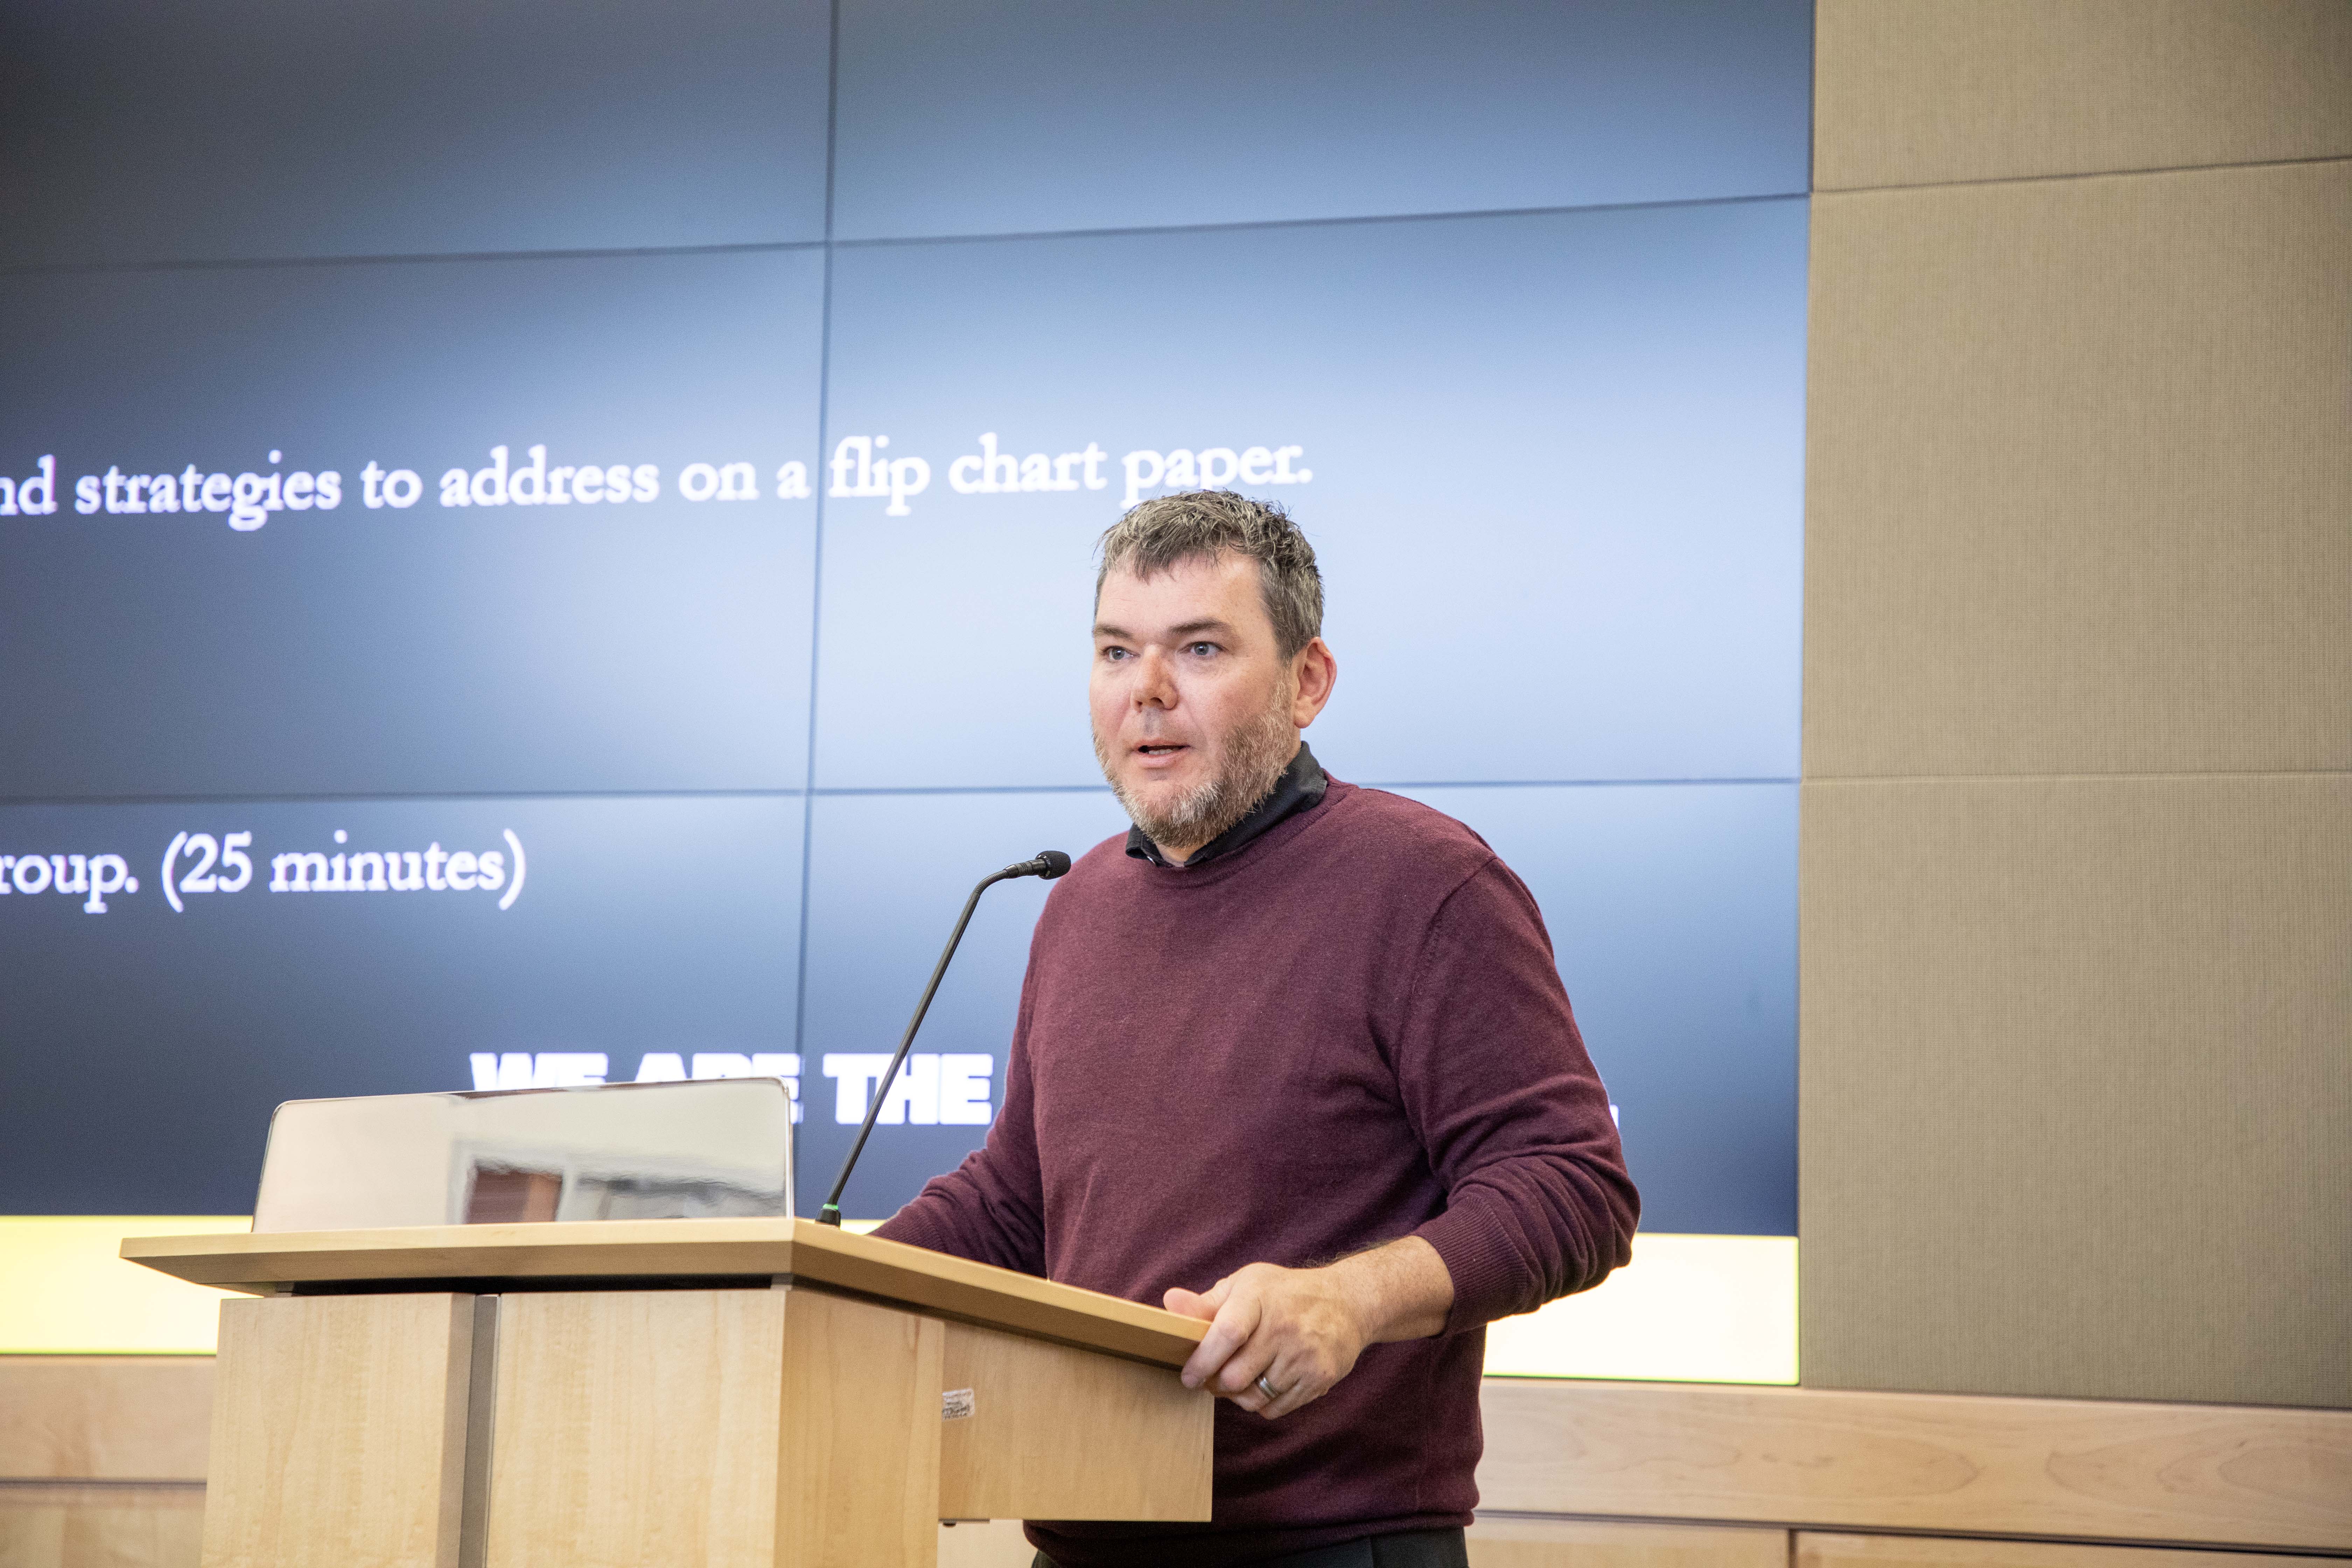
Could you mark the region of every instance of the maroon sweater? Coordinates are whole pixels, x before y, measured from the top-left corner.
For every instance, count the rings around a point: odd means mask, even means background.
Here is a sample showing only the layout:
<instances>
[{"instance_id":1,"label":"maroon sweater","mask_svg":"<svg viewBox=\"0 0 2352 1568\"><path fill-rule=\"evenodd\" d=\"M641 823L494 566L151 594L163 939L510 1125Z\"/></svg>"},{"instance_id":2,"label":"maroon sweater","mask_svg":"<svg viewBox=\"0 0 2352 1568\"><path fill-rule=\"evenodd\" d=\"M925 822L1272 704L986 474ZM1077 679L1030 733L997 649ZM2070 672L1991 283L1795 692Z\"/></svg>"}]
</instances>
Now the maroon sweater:
<instances>
[{"instance_id":1,"label":"maroon sweater","mask_svg":"<svg viewBox=\"0 0 2352 1568\"><path fill-rule=\"evenodd\" d=\"M1200 1289L1252 1261L1309 1267L1412 1233L1430 1242L1452 1273L1455 1304L1438 1337L1368 1347L1352 1373L1320 1400L1272 1423L1221 1402L1216 1410L1213 1522L1208 1525L1031 1523L1031 1541L1067 1567L1236 1563L1379 1533L1468 1523L1482 1440L1478 1398L1486 1322L1593 1285L1626 1259L1638 1210L1603 1089L1581 1044L1535 901L1477 836L1431 807L1333 781L1324 799L1231 855L1191 869L1153 867L1107 840L1056 884L1035 930L1000 1112L982 1149L927 1188L880 1230L885 1237L1156 1305L1171 1285Z\"/></svg>"}]
</instances>

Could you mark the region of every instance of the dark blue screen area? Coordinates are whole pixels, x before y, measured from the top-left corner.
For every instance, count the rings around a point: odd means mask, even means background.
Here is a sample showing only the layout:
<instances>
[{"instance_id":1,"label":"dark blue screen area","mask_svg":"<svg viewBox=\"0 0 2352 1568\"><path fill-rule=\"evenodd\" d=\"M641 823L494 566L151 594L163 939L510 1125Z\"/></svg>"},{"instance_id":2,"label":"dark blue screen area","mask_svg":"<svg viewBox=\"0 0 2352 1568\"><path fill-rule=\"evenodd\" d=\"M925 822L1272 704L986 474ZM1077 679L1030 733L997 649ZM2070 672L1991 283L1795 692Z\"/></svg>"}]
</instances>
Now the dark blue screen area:
<instances>
[{"instance_id":1,"label":"dark blue screen area","mask_svg":"<svg viewBox=\"0 0 2352 1568\"><path fill-rule=\"evenodd\" d=\"M1143 497L1221 484L1287 506L1320 552L1340 683L1309 738L1335 776L1420 797L1482 833L1536 893L1656 1229L1787 1235L1795 1226L1795 867L1811 11L1803 0L1437 4L1435 0L916 0L127 5L0 5L0 1210L60 1214L242 1212L272 1105L292 1098L761 1070L799 1084L803 1209L819 1202L971 883L1044 847L1079 853L1126 826L1090 756L1085 695L1096 538ZM881 1216L979 1144L998 1102L1040 882L987 895L845 1206ZM528 852L527 888L394 887L272 888L282 858L510 854ZM178 887L236 833L257 879L232 892Z\"/></svg>"},{"instance_id":2,"label":"dark blue screen area","mask_svg":"<svg viewBox=\"0 0 2352 1568\"><path fill-rule=\"evenodd\" d=\"M1629 1166L1643 1195L1643 1226L1654 1231L1781 1235L1796 1234L1796 1078L1797 785L1790 784L1419 788L1403 792L1463 821L1486 840L1528 887L1541 908L1580 1028L1617 1109Z\"/></svg>"},{"instance_id":3,"label":"dark blue screen area","mask_svg":"<svg viewBox=\"0 0 2352 1568\"><path fill-rule=\"evenodd\" d=\"M1810 152L1811 4L1801 0L1494 0L1441 5L1379 0L1002 0L953 5L844 0L835 231L839 237L1021 233L1638 203L1804 192Z\"/></svg>"},{"instance_id":4,"label":"dark blue screen area","mask_svg":"<svg viewBox=\"0 0 2352 1568\"><path fill-rule=\"evenodd\" d=\"M812 1213L852 1142L866 1102L843 1124L837 1081L824 1077L825 1054L893 1051L971 885L988 871L1052 847L1076 857L1128 824L1107 789L830 795L813 802L803 1026L803 1207ZM992 1103L999 1103L1030 936L1050 885L1024 879L1000 884L985 894L915 1048L924 1053L982 1053L992 1058ZM849 1215L885 1215L980 1142L983 1127L909 1123L877 1129L844 1201Z\"/></svg>"},{"instance_id":5,"label":"dark blue screen area","mask_svg":"<svg viewBox=\"0 0 2352 1568\"><path fill-rule=\"evenodd\" d=\"M316 5L301 0L205 0L201 4L101 0L60 5L12 0L0 77L0 263L68 264L594 249L803 241L824 238L828 18L819 0L496 0Z\"/></svg>"},{"instance_id":6,"label":"dark blue screen area","mask_svg":"<svg viewBox=\"0 0 2352 1568\"><path fill-rule=\"evenodd\" d=\"M26 890L12 864L0 913L5 923L6 1088L0 1102L0 1190L11 1212L244 1214L252 1203L270 1110L282 1100L470 1088L470 1055L604 1055L614 1077L634 1074L643 1053L788 1051L800 882L801 803L776 797L583 800L255 802L0 807L0 856L81 856L119 855L140 885L90 910L89 895ZM424 853L433 848L499 854L501 888L396 889L405 860L375 890L270 890L278 855L373 853ZM163 858L182 835L203 833L252 862L251 879L235 891L181 889L176 912L166 895ZM182 848L176 875L239 878L232 859Z\"/></svg>"},{"instance_id":7,"label":"dark blue screen area","mask_svg":"<svg viewBox=\"0 0 2352 1568\"><path fill-rule=\"evenodd\" d=\"M58 274L16 279L0 298L0 345L12 371L0 393L0 471L25 475L53 455L61 504L42 517L0 518L0 666L28 673L0 692L0 795L26 797L792 788L803 783L814 502L777 498L776 469L815 457L822 257L791 251ZM343 497L335 510L278 510L248 532L217 514L76 509L79 476L184 474L338 472ZM490 468L499 445L516 468L541 445L552 465L650 465L661 485L652 502L444 507L440 476ZM688 501L678 484L688 464L750 462L759 500ZM366 505L369 463L418 476L414 505Z\"/></svg>"}]
</instances>

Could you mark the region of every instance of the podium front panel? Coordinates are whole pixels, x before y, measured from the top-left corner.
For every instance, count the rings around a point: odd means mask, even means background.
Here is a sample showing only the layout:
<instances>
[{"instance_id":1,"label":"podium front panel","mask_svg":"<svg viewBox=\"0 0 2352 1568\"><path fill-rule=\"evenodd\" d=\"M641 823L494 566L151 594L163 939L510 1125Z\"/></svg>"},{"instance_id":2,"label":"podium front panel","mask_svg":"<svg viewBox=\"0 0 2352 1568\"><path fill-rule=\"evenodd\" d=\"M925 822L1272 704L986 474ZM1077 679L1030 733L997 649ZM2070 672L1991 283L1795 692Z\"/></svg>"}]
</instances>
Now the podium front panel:
<instances>
[{"instance_id":1,"label":"podium front panel","mask_svg":"<svg viewBox=\"0 0 2352 1568\"><path fill-rule=\"evenodd\" d=\"M248 1299L222 1303L202 1560L204 1568L458 1568L475 1298L457 1292Z\"/></svg>"},{"instance_id":2,"label":"podium front panel","mask_svg":"<svg viewBox=\"0 0 2352 1568\"><path fill-rule=\"evenodd\" d=\"M941 1517L982 1520L1021 1517L1076 1521L1207 1521L1211 1518L1213 1398L1203 1391L1187 1390L1171 1370L974 1325L950 1322L946 1327L940 1492Z\"/></svg>"},{"instance_id":3,"label":"podium front panel","mask_svg":"<svg viewBox=\"0 0 2352 1568\"><path fill-rule=\"evenodd\" d=\"M753 1218L462 1226L126 1240L123 1254L184 1279L269 1293L224 1304L203 1563L221 1568L936 1568L943 1518L1203 1521L1211 1515L1213 1400L1176 1377L1206 1325L1139 1304L799 1220Z\"/></svg>"},{"instance_id":4,"label":"podium front panel","mask_svg":"<svg viewBox=\"0 0 2352 1568\"><path fill-rule=\"evenodd\" d=\"M757 1289L510 1293L499 1298L486 1556L491 1568L769 1568L773 1560L783 1305L779 1293Z\"/></svg>"},{"instance_id":5,"label":"podium front panel","mask_svg":"<svg viewBox=\"0 0 2352 1568\"><path fill-rule=\"evenodd\" d=\"M485 1568L932 1568L937 1550L941 1322L894 1308L802 1288L515 1292L499 1299Z\"/></svg>"}]
</instances>

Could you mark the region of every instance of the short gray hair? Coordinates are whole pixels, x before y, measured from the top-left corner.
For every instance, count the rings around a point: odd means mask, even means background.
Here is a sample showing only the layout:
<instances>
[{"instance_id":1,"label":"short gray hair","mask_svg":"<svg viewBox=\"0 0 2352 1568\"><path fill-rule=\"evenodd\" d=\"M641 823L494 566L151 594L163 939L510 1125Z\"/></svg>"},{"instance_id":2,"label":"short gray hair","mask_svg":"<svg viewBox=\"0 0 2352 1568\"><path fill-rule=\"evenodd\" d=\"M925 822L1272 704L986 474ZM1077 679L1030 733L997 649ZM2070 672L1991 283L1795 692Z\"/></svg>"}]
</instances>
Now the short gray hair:
<instances>
[{"instance_id":1,"label":"short gray hair","mask_svg":"<svg viewBox=\"0 0 2352 1568\"><path fill-rule=\"evenodd\" d=\"M1311 544L1278 504L1261 502L1222 489L1182 492L1153 498L1132 508L1100 538L1097 595L1113 570L1126 570L1140 579L1154 576L1189 560L1234 554L1256 560L1260 566L1262 597L1276 634L1280 657L1288 661L1320 634L1323 607L1322 582Z\"/></svg>"}]
</instances>

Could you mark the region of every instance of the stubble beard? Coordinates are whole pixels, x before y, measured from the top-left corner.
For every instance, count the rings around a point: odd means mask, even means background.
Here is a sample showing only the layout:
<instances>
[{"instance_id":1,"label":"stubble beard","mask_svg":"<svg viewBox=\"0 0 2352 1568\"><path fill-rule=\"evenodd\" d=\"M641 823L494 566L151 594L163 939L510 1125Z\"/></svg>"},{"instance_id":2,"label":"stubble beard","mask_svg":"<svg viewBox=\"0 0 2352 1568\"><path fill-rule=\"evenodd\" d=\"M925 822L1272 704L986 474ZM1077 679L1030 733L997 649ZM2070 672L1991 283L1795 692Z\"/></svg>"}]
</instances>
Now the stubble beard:
<instances>
[{"instance_id":1,"label":"stubble beard","mask_svg":"<svg viewBox=\"0 0 2352 1568\"><path fill-rule=\"evenodd\" d=\"M1112 753L1099 731L1093 736L1097 759L1117 798L1137 826L1159 847L1189 851L1210 843L1237 823L1271 793L1297 750L1298 738L1289 721L1292 698L1288 690L1279 690L1261 712L1236 724L1219 737L1215 774L1158 808L1135 796L1121 781Z\"/></svg>"}]
</instances>

